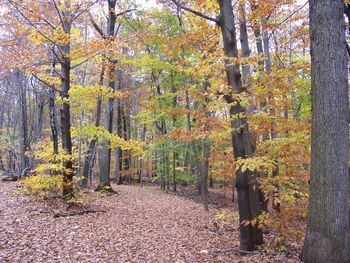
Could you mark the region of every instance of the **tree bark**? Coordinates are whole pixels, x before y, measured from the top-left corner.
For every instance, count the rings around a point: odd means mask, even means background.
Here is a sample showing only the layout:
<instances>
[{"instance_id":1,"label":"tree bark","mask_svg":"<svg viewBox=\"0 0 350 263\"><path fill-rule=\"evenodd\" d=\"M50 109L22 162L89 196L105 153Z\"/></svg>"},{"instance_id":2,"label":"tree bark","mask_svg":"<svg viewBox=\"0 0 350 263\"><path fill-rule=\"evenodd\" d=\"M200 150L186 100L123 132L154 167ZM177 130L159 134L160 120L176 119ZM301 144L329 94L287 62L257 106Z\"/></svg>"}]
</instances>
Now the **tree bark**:
<instances>
[{"instance_id":1,"label":"tree bark","mask_svg":"<svg viewBox=\"0 0 350 263\"><path fill-rule=\"evenodd\" d=\"M349 216L348 191L349 187L348 166L349 136L349 109L348 76L347 68L348 62L346 51L344 9L344 0L310 0L309 4L311 51L311 78L312 112L311 153L311 170L308 226L301 258L305 263L350 262L349 235Z\"/></svg>"},{"instance_id":2,"label":"tree bark","mask_svg":"<svg viewBox=\"0 0 350 263\"><path fill-rule=\"evenodd\" d=\"M109 146L109 140L105 139L101 144L100 159L100 164L99 185L96 190L100 190L110 186L110 174L111 154L111 150ZM113 129L114 106L114 98L109 98L106 106L105 115L104 126L106 130L110 133L112 133ZM109 89L110 87L113 91L115 87L115 66L111 65L109 69Z\"/></svg>"},{"instance_id":3,"label":"tree bark","mask_svg":"<svg viewBox=\"0 0 350 263\"><path fill-rule=\"evenodd\" d=\"M71 198L73 193L73 188L72 183L74 172L73 168L72 155L71 125L70 120L70 105L68 101L69 99L70 81L71 61L69 56L70 52L70 42L61 46L60 47L62 54L66 54L61 56L60 60L61 68L61 89L60 94L63 101L60 111L61 121L61 130L62 148L65 154L67 154L70 158L64 161L64 169L63 173L64 179L64 184L63 195L67 198ZM70 36L72 19L70 10L71 8L70 1L65 1L64 6L64 10L60 13L62 13L62 27L64 32Z\"/></svg>"},{"instance_id":4,"label":"tree bark","mask_svg":"<svg viewBox=\"0 0 350 263\"><path fill-rule=\"evenodd\" d=\"M123 183L123 179L121 174L122 170L123 163L122 162L122 157L123 153L121 147L117 147L116 149L115 162L116 167L115 174L115 180L118 185L120 185ZM116 126L117 134L121 139L123 134L122 115L122 101L119 99L117 99L117 111ZM123 75L121 71L122 70L118 70L118 91L122 90Z\"/></svg>"},{"instance_id":5,"label":"tree bark","mask_svg":"<svg viewBox=\"0 0 350 263\"><path fill-rule=\"evenodd\" d=\"M100 165L99 184L96 190L106 189L110 190L110 177L111 155L111 150L109 146L109 140L104 140L101 144L100 161ZM115 10L116 4L116 0L108 0L108 16L107 35L112 38L114 37L116 20L116 15ZM114 97L109 98L106 106L104 126L106 130L111 134L113 129L114 107ZM115 89L115 64L116 62L110 59L109 61L108 86L113 92Z\"/></svg>"},{"instance_id":6,"label":"tree bark","mask_svg":"<svg viewBox=\"0 0 350 263\"><path fill-rule=\"evenodd\" d=\"M252 208L259 206L258 204L252 202L257 199L252 196L256 194L251 192L250 185L252 179L251 172L247 170L243 172L239 168L236 172L236 186L238 198L240 229L240 249L250 251L254 249L256 243L254 237L261 231L255 225L254 227L250 224L241 224L245 221L252 221L254 212ZM252 156L255 151L255 139L251 139L255 136L250 135L246 114L247 110L241 105L239 101L234 99L229 95L224 95L227 102L235 104L230 109L230 114L234 119L231 124L232 128L232 143L235 158L246 158ZM235 24L231 0L218 0L220 8L220 16L219 25L221 29L223 40L225 56L229 58L238 57ZM226 63L226 71L228 84L232 89L233 93L238 94L243 93L239 65L233 64L227 60ZM258 187L254 190L258 192Z\"/></svg>"},{"instance_id":7,"label":"tree bark","mask_svg":"<svg viewBox=\"0 0 350 263\"><path fill-rule=\"evenodd\" d=\"M49 87L49 107L50 123L51 133L53 144L53 152L54 154L58 154L58 139L57 122L57 118L55 102L55 92L53 88L54 87Z\"/></svg>"},{"instance_id":8,"label":"tree bark","mask_svg":"<svg viewBox=\"0 0 350 263\"><path fill-rule=\"evenodd\" d=\"M82 187L86 187L88 183L89 179L92 175L92 170L94 165L96 153L96 150L97 138L94 137L90 142L88 148L85 158L83 172ZM102 104L102 100L100 96L98 96L96 104L96 113L95 126L98 127L100 126L101 118ZM104 63L103 63L99 81L99 85L101 91L104 77L105 67Z\"/></svg>"},{"instance_id":9,"label":"tree bark","mask_svg":"<svg viewBox=\"0 0 350 263\"><path fill-rule=\"evenodd\" d=\"M26 87L23 86L25 82L23 72L17 71L15 76L16 80L17 88L18 106L19 122L19 133L18 131L20 150L20 167L19 176L26 176L26 172L29 167L29 159L26 155L27 150L29 149L28 132L27 110L26 95Z\"/></svg>"},{"instance_id":10,"label":"tree bark","mask_svg":"<svg viewBox=\"0 0 350 263\"><path fill-rule=\"evenodd\" d=\"M35 126L35 131L34 140L32 141L36 142L39 141L41 137L44 120L43 118L44 116L44 108L45 102L44 97L42 91L36 93L36 107Z\"/></svg>"}]
</instances>

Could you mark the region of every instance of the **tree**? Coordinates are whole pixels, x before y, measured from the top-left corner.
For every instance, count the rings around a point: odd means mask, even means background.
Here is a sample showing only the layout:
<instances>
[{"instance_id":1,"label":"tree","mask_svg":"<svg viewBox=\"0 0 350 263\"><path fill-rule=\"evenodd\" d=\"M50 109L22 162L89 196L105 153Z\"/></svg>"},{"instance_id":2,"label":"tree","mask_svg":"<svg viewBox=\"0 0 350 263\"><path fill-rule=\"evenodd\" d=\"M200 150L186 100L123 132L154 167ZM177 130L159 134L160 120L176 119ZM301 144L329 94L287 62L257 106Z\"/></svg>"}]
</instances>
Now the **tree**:
<instances>
[{"instance_id":1,"label":"tree","mask_svg":"<svg viewBox=\"0 0 350 263\"><path fill-rule=\"evenodd\" d=\"M349 237L349 216L348 193L349 183L348 172L349 130L349 108L347 62L346 45L344 28L344 2L340 0L310 0L310 28L311 50L312 125L311 148L311 168L309 214L306 236L301 258L305 263L314 262L350 262Z\"/></svg>"},{"instance_id":2,"label":"tree","mask_svg":"<svg viewBox=\"0 0 350 263\"><path fill-rule=\"evenodd\" d=\"M97 189L100 190L107 188L110 189L110 175L111 155L111 151L110 146L108 140L104 140L101 145L102 147L100 155L100 172L99 176L101 180ZM116 12L115 7L117 2L108 0L108 15L107 36L114 40L116 18ZM107 131L111 133L113 128L114 108L114 97L108 99L106 107L105 114L104 126ZM108 65L109 63L108 72L108 86L113 92L115 89L115 63L117 62L110 59Z\"/></svg>"},{"instance_id":3,"label":"tree","mask_svg":"<svg viewBox=\"0 0 350 263\"><path fill-rule=\"evenodd\" d=\"M171 0L175 5L192 13L206 19L216 23L220 27L223 41L224 53L226 57L225 64L225 68L227 80L227 84L230 88L233 95L229 94L222 94L229 105L230 103L230 114L233 120L231 124L232 130L232 141L233 151L235 159L240 158L244 159L253 156L255 152L255 144L254 135L250 134L247 119L247 110L240 102L238 98L243 93L241 76L240 71L240 67L238 63L232 63L231 59L238 58L237 39L235 25L235 18L233 13L232 0L217 0L220 12L218 18L213 18L192 9L184 6L176 0ZM240 249L249 251L255 249L255 245L262 244L262 232L256 225L243 223L245 222L252 221L254 217L259 215L260 211L259 189L257 183L253 188L251 184L254 172L248 170L236 169L236 187L238 194L238 198L240 229Z\"/></svg>"}]
</instances>

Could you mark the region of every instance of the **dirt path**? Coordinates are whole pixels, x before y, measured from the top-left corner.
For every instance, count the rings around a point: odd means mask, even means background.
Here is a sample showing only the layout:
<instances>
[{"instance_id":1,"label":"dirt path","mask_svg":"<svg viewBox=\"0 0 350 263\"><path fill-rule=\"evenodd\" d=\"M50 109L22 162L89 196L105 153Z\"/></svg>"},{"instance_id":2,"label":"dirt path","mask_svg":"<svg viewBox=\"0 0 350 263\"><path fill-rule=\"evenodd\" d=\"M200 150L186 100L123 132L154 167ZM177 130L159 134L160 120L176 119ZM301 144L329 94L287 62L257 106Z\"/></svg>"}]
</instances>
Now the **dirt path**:
<instances>
[{"instance_id":1,"label":"dirt path","mask_svg":"<svg viewBox=\"0 0 350 263\"><path fill-rule=\"evenodd\" d=\"M123 186L112 186L119 194L103 197L95 193L89 193L84 196L84 202L92 209L106 211L69 217L54 218L53 214L63 209L61 202L40 203L22 195L16 195L16 183L0 182L0 262L129 262L297 262L296 258L288 258L283 255L274 256L254 255L242 257L230 252L215 252L216 249L224 250L230 247L238 247L238 225L232 225L224 227L216 227L214 215L217 210L213 209L208 213L204 212L201 205L183 197L164 193L153 187Z\"/></svg>"}]
</instances>

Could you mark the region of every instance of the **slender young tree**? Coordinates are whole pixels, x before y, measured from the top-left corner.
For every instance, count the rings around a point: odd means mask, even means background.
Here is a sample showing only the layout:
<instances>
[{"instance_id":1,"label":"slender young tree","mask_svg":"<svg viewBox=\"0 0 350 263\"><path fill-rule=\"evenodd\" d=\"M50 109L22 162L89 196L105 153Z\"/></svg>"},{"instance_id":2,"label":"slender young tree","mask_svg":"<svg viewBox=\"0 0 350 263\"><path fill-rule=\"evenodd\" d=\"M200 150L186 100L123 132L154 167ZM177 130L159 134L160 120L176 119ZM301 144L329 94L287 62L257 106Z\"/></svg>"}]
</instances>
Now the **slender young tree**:
<instances>
[{"instance_id":1,"label":"slender young tree","mask_svg":"<svg viewBox=\"0 0 350 263\"><path fill-rule=\"evenodd\" d=\"M310 0L310 7L311 70L312 114L311 155L311 170L309 212L307 231L301 258L304 263L319 263L334 262L341 263L350 262L348 189L349 185L348 169L349 133L349 104L347 62L344 16L344 0Z\"/></svg>"}]
</instances>

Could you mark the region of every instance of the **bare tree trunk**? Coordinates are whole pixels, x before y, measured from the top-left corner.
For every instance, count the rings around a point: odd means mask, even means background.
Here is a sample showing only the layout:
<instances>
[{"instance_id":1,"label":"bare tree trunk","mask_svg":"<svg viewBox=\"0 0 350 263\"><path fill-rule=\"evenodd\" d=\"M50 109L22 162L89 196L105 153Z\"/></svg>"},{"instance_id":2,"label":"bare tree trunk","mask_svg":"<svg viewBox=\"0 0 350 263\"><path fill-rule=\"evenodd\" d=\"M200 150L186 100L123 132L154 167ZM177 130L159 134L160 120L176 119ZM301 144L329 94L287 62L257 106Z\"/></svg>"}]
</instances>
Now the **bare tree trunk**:
<instances>
[{"instance_id":1,"label":"bare tree trunk","mask_svg":"<svg viewBox=\"0 0 350 263\"><path fill-rule=\"evenodd\" d=\"M94 164L96 154L96 150L97 138L93 137L95 138L92 138L89 144L87 152L85 158L83 172L83 178L81 183L82 187L86 187L88 183L89 179L92 175L92 171ZM102 101L100 96L98 96L96 104L96 113L95 126L98 127L100 126L101 118L102 105ZM99 86L101 91L103 84L104 77L105 67L104 63L103 63L99 81Z\"/></svg>"},{"instance_id":2,"label":"bare tree trunk","mask_svg":"<svg viewBox=\"0 0 350 263\"><path fill-rule=\"evenodd\" d=\"M123 163L122 162L122 155L123 153L121 147L117 147L116 149L115 162L116 167L115 174L115 180L118 185L122 184L123 183L123 179L121 174L122 170ZM122 101L119 99L117 99L117 111L116 126L117 134L121 139L123 134L122 115ZM121 70L118 70L118 90L120 91L122 87L123 77Z\"/></svg>"},{"instance_id":3,"label":"bare tree trunk","mask_svg":"<svg viewBox=\"0 0 350 263\"><path fill-rule=\"evenodd\" d=\"M202 203L203 201L204 209L207 211L209 211L208 204L208 188L207 184L208 180L209 164L209 160L208 160L210 152L210 148L209 144L210 143L205 140L204 139L203 146L203 159L201 167L202 167L201 176L201 188L200 186L201 191Z\"/></svg>"},{"instance_id":4,"label":"bare tree trunk","mask_svg":"<svg viewBox=\"0 0 350 263\"><path fill-rule=\"evenodd\" d=\"M142 182L144 173L145 165L144 157L143 156L141 160L140 161L139 181L141 188L142 186ZM146 133L147 129L145 124L143 127L143 129L141 135L141 139L144 143L146 139Z\"/></svg>"},{"instance_id":5,"label":"bare tree trunk","mask_svg":"<svg viewBox=\"0 0 350 263\"><path fill-rule=\"evenodd\" d=\"M348 196L349 190L348 162L349 140L349 108L348 75L347 69L348 65L346 50L344 11L344 0L312 0L309 2L310 8L311 69L312 119L311 146L311 169L310 192L308 225L301 258L304 263L323 263L334 262L341 263L350 262L349 225L349 200Z\"/></svg>"},{"instance_id":6,"label":"bare tree trunk","mask_svg":"<svg viewBox=\"0 0 350 263\"><path fill-rule=\"evenodd\" d=\"M96 190L106 189L104 190L113 191L110 186L110 177L111 155L111 151L108 140L104 140L101 144L102 148L100 154L100 165L99 184ZM109 12L108 20L107 36L113 37L115 32L116 16L115 10L116 4L116 0L108 0L108 14ZM111 133L113 129L114 107L114 97L109 99L106 106L104 126L107 131ZM115 61L110 61L109 65L108 84L109 88L113 91L115 90Z\"/></svg>"},{"instance_id":7,"label":"bare tree trunk","mask_svg":"<svg viewBox=\"0 0 350 263\"><path fill-rule=\"evenodd\" d=\"M242 224L243 221L251 221L253 218L253 207L256 207L257 205L252 206L252 201L257 200L253 197L256 193L252 193L249 186L251 181L251 172L238 169L236 172L236 185L238 197L238 201L240 222L240 248L243 250L253 250L255 246L255 239L256 233L261 232L256 226ZM235 118L232 122L232 142L235 158L246 158L252 156L255 150L254 139L252 141L252 136L249 131L246 114L247 110L240 104L238 100L234 100L230 95L225 95L225 99L230 103L235 102L235 105L230 107L230 115ZM221 29L223 40L225 57L238 57L237 44L234 18L231 0L218 0L220 8L220 18L219 25ZM242 85L239 65L231 65L233 64L227 60L226 65L227 80L229 85L234 93L239 94L242 92ZM244 117L236 117L242 114Z\"/></svg>"},{"instance_id":8,"label":"bare tree trunk","mask_svg":"<svg viewBox=\"0 0 350 263\"><path fill-rule=\"evenodd\" d=\"M29 149L28 134L27 108L26 90L24 76L20 71L17 71L15 76L16 80L17 90L18 101L19 127L18 133L19 137L20 153L20 166L19 177L25 176L28 171L29 167L29 159L26 155L27 150Z\"/></svg>"},{"instance_id":9,"label":"bare tree trunk","mask_svg":"<svg viewBox=\"0 0 350 263\"><path fill-rule=\"evenodd\" d=\"M62 148L65 154L66 154L70 157L69 160L64 161L64 169L63 173L64 179L64 186L63 195L67 198L71 198L73 193L73 189L72 182L74 174L72 156L72 148L70 114L70 105L68 101L69 99L70 81L71 61L69 56L65 55L60 57L61 71L61 89L60 94L63 101L60 111L61 121L61 130ZM71 8L70 1L66 1L64 9L61 13L62 13L62 25L64 32L68 35L70 35L71 27ZM63 54L70 54L70 43L60 46L60 48Z\"/></svg>"},{"instance_id":10,"label":"bare tree trunk","mask_svg":"<svg viewBox=\"0 0 350 263\"><path fill-rule=\"evenodd\" d=\"M45 102L44 98L43 93L42 91L36 93L36 105L35 124L34 130L35 130L34 140L32 141L36 142L40 140L43 126L44 120L44 106Z\"/></svg>"},{"instance_id":11,"label":"bare tree trunk","mask_svg":"<svg viewBox=\"0 0 350 263\"><path fill-rule=\"evenodd\" d=\"M53 144L53 152L54 154L58 154L58 139L57 122L57 118L55 100L55 92L53 87L49 87L49 107L50 123L51 133Z\"/></svg>"},{"instance_id":12,"label":"bare tree trunk","mask_svg":"<svg viewBox=\"0 0 350 263\"><path fill-rule=\"evenodd\" d=\"M99 185L96 190L106 189L106 186L109 190L110 186L110 180L111 150L109 146L109 140L105 140L101 143L100 160L100 164ZM105 115L104 128L110 133L112 133L113 126L114 108L114 98L109 98L106 106ZM109 86L113 91L115 87L114 77L115 79L115 65L109 67Z\"/></svg>"},{"instance_id":13,"label":"bare tree trunk","mask_svg":"<svg viewBox=\"0 0 350 263\"><path fill-rule=\"evenodd\" d=\"M250 52L248 36L247 27L245 8L245 3L243 2L239 2L239 11L240 17L239 15L240 33L240 42L242 49L242 57L245 58L250 56ZM242 66L242 71L243 77L242 79L243 85L247 85L248 90L251 85L251 83L250 76L251 78L250 65L246 64Z\"/></svg>"}]
</instances>

